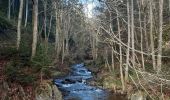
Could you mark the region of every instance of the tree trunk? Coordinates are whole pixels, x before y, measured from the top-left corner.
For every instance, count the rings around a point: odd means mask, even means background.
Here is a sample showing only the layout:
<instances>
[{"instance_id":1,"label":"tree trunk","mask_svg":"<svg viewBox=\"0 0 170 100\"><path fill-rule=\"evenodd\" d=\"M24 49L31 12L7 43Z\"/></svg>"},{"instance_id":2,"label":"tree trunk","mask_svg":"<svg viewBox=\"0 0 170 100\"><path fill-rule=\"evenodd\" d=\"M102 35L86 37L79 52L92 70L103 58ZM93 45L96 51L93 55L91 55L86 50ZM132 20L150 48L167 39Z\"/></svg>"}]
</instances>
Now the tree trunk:
<instances>
[{"instance_id":1,"label":"tree trunk","mask_svg":"<svg viewBox=\"0 0 170 100\"><path fill-rule=\"evenodd\" d=\"M134 68L135 64L135 47L134 34L134 10L133 12L134 8L134 4L133 6L134 2L135 1L131 0L131 33L132 47L132 64Z\"/></svg>"},{"instance_id":2,"label":"tree trunk","mask_svg":"<svg viewBox=\"0 0 170 100\"><path fill-rule=\"evenodd\" d=\"M11 17L11 0L8 0L8 18L10 21Z\"/></svg>"},{"instance_id":3,"label":"tree trunk","mask_svg":"<svg viewBox=\"0 0 170 100\"><path fill-rule=\"evenodd\" d=\"M33 9L33 36L32 49L32 53L31 58L35 58L34 57L36 53L37 41L38 25L38 0L34 0Z\"/></svg>"},{"instance_id":4,"label":"tree trunk","mask_svg":"<svg viewBox=\"0 0 170 100\"><path fill-rule=\"evenodd\" d=\"M142 2L138 1L139 15L139 22L140 28L141 40L140 44L141 48L141 52L144 52L143 51L143 35L142 24L141 11L141 3ZM144 65L145 61L144 63L144 57L143 53L141 53L141 58L143 70L145 70L145 63Z\"/></svg>"},{"instance_id":5,"label":"tree trunk","mask_svg":"<svg viewBox=\"0 0 170 100\"><path fill-rule=\"evenodd\" d=\"M168 3L169 7L168 6L169 9L169 22L170 20L170 0L168 0L169 5Z\"/></svg>"},{"instance_id":6,"label":"tree trunk","mask_svg":"<svg viewBox=\"0 0 170 100\"><path fill-rule=\"evenodd\" d=\"M28 17L28 0L26 0L26 4L25 13L25 22L24 27L28 26L27 25Z\"/></svg>"},{"instance_id":7,"label":"tree trunk","mask_svg":"<svg viewBox=\"0 0 170 100\"><path fill-rule=\"evenodd\" d=\"M21 25L22 21L23 9L23 0L20 0L20 6L19 11L18 20L17 33L17 42L16 47L17 45L17 50L18 50L20 46L21 36Z\"/></svg>"},{"instance_id":8,"label":"tree trunk","mask_svg":"<svg viewBox=\"0 0 170 100\"><path fill-rule=\"evenodd\" d=\"M144 17L144 38L145 36L144 40L145 38L145 44L146 42L145 47L148 54L149 51L149 46L147 33L147 25L146 14Z\"/></svg>"},{"instance_id":9,"label":"tree trunk","mask_svg":"<svg viewBox=\"0 0 170 100\"><path fill-rule=\"evenodd\" d=\"M113 51L111 52L111 62L112 64L111 64L112 65L112 71L114 72L114 70L115 68L114 68L115 66L114 66L114 49L112 44L111 51ZM112 43L113 44L113 43Z\"/></svg>"},{"instance_id":10,"label":"tree trunk","mask_svg":"<svg viewBox=\"0 0 170 100\"><path fill-rule=\"evenodd\" d=\"M45 51L47 54L48 48L48 41L47 28L47 4L46 0L43 1L44 5L43 3L44 7L44 28L45 42Z\"/></svg>"},{"instance_id":11,"label":"tree trunk","mask_svg":"<svg viewBox=\"0 0 170 100\"><path fill-rule=\"evenodd\" d=\"M129 67L128 69L129 64L129 60L130 46L130 13L129 4L129 0L127 0L127 9L128 23L128 44L126 45L128 45L126 53L126 62L125 75L125 82L129 81L128 80L128 71Z\"/></svg>"},{"instance_id":12,"label":"tree trunk","mask_svg":"<svg viewBox=\"0 0 170 100\"><path fill-rule=\"evenodd\" d=\"M163 25L163 0L159 0L159 34L158 47L158 51L157 64L157 72L159 73L161 70L162 60L161 62L162 58L161 55L162 57L162 41L163 27L162 29Z\"/></svg>"},{"instance_id":13,"label":"tree trunk","mask_svg":"<svg viewBox=\"0 0 170 100\"><path fill-rule=\"evenodd\" d=\"M120 69L120 73L122 86L122 91L125 91L124 76L123 75L123 67L122 69L123 65L122 52L122 47L121 43L119 43L119 47L120 59L120 67L119 65ZM118 30L119 40L121 41L120 27L119 17L118 12L118 10L116 10L117 14L117 20Z\"/></svg>"},{"instance_id":14,"label":"tree trunk","mask_svg":"<svg viewBox=\"0 0 170 100\"><path fill-rule=\"evenodd\" d=\"M56 28L55 32L56 30L55 39L55 49L57 52L58 42L59 42L58 39L58 23L59 25L58 20L58 15L57 4L58 3L54 2L55 15L56 21L56 26L55 30Z\"/></svg>"},{"instance_id":15,"label":"tree trunk","mask_svg":"<svg viewBox=\"0 0 170 100\"><path fill-rule=\"evenodd\" d=\"M154 48L154 44L153 31L153 13L152 8L153 10L152 5L153 1L151 0L149 2L150 9L149 7L150 11L149 10L150 18L150 37L151 47L151 51L152 59L153 69L156 70L156 66L155 57Z\"/></svg>"}]
</instances>

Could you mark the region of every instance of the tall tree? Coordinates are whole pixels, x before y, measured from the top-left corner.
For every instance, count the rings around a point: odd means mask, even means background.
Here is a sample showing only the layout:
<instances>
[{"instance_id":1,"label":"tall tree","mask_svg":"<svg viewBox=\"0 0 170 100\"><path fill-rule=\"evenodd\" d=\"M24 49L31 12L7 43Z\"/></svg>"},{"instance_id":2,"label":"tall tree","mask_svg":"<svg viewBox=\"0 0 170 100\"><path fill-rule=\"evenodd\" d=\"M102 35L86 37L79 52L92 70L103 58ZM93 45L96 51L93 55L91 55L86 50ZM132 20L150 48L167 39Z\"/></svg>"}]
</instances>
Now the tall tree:
<instances>
[{"instance_id":1,"label":"tall tree","mask_svg":"<svg viewBox=\"0 0 170 100\"><path fill-rule=\"evenodd\" d=\"M141 39L139 40L141 40L140 44L141 48L141 53L142 51L141 56L141 58L142 62L141 60L142 64L143 70L145 70L145 64L144 60L143 47L143 36L142 23L142 16L141 9L142 7L141 6L142 2L138 1L139 15L139 22L140 32L141 36L140 34Z\"/></svg>"},{"instance_id":2,"label":"tall tree","mask_svg":"<svg viewBox=\"0 0 170 100\"><path fill-rule=\"evenodd\" d=\"M131 29L130 31L130 13L129 0L127 0L127 9L128 23L128 44L126 45L128 45L126 53L126 62L125 75L125 82L129 81L128 80L128 76L129 72L128 74L129 67L128 69L129 64L129 60L130 50L130 35L131 37L130 33Z\"/></svg>"},{"instance_id":3,"label":"tall tree","mask_svg":"<svg viewBox=\"0 0 170 100\"><path fill-rule=\"evenodd\" d=\"M36 53L37 41L38 25L38 0L33 0L33 36L32 49L32 53L31 58L33 58L34 57Z\"/></svg>"},{"instance_id":4,"label":"tall tree","mask_svg":"<svg viewBox=\"0 0 170 100\"><path fill-rule=\"evenodd\" d=\"M131 0L131 36L132 50L132 64L134 68L135 65L135 43L134 30L134 0Z\"/></svg>"},{"instance_id":5,"label":"tall tree","mask_svg":"<svg viewBox=\"0 0 170 100\"><path fill-rule=\"evenodd\" d=\"M160 72L161 70L162 60L161 62L162 58L162 41L163 27L163 0L159 0L159 34L158 47L158 51L157 64L157 71Z\"/></svg>"},{"instance_id":6,"label":"tall tree","mask_svg":"<svg viewBox=\"0 0 170 100\"><path fill-rule=\"evenodd\" d=\"M152 58L153 69L156 70L156 64L155 57L155 53L153 52L155 52L154 48L154 44L153 31L153 10L152 12L153 8L152 5L153 7L153 1L151 0L149 1L149 5L150 9L149 7L150 11L149 9L150 19L150 40L151 46L150 44L151 48L151 52Z\"/></svg>"},{"instance_id":7,"label":"tall tree","mask_svg":"<svg viewBox=\"0 0 170 100\"><path fill-rule=\"evenodd\" d=\"M124 76L123 75L123 64L122 51L122 45L123 44L119 43L119 54L120 54L119 58L120 62L119 60L120 64L119 66L120 68L120 73L122 86L122 91L125 91ZM121 37L120 28L120 24L118 11L116 8L117 17L117 21L118 31L119 39L121 42Z\"/></svg>"},{"instance_id":8,"label":"tall tree","mask_svg":"<svg viewBox=\"0 0 170 100\"><path fill-rule=\"evenodd\" d=\"M11 0L8 0L8 18L10 21L11 15Z\"/></svg>"},{"instance_id":9,"label":"tall tree","mask_svg":"<svg viewBox=\"0 0 170 100\"><path fill-rule=\"evenodd\" d=\"M25 22L24 27L28 26L27 25L28 17L28 4L29 6L28 2L29 4L28 0L26 0L25 5L26 9L25 7Z\"/></svg>"},{"instance_id":10,"label":"tall tree","mask_svg":"<svg viewBox=\"0 0 170 100\"><path fill-rule=\"evenodd\" d=\"M19 49L21 38L21 25L23 12L23 2L25 1L21 0L20 1L20 6L19 11L18 20L17 33L17 51Z\"/></svg>"}]
</instances>

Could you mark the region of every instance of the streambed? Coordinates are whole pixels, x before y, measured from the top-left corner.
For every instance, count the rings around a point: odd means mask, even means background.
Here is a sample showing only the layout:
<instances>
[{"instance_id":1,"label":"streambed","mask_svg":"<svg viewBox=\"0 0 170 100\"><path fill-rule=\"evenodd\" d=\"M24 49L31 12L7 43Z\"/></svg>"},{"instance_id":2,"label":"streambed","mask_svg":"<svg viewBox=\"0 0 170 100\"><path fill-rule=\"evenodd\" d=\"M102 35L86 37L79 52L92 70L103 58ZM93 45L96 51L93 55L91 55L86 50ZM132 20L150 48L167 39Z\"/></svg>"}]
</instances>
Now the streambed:
<instances>
[{"instance_id":1,"label":"streambed","mask_svg":"<svg viewBox=\"0 0 170 100\"><path fill-rule=\"evenodd\" d=\"M57 79L55 79L55 83L61 91L63 95L64 100L126 100L124 96L123 98L121 95L118 96L110 93L106 90L92 86L88 85L87 82L89 80L93 77L91 72L87 69L83 63L79 64L76 64L71 67L72 70L69 75L63 78Z\"/></svg>"}]
</instances>

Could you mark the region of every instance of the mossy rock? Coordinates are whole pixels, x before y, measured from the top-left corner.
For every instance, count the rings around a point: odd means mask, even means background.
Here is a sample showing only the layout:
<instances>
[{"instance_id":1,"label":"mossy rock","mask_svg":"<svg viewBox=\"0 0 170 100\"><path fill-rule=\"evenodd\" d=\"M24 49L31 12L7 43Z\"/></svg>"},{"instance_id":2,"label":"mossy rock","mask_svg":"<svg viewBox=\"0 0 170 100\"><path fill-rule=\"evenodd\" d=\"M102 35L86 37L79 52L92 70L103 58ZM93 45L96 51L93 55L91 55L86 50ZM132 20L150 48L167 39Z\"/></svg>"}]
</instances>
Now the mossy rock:
<instances>
[{"instance_id":1,"label":"mossy rock","mask_svg":"<svg viewBox=\"0 0 170 100\"><path fill-rule=\"evenodd\" d=\"M34 100L62 100L62 96L61 93L55 85L50 86L50 84L45 82L43 82L40 84L41 85L37 87L36 90L36 99Z\"/></svg>"},{"instance_id":2,"label":"mossy rock","mask_svg":"<svg viewBox=\"0 0 170 100\"><path fill-rule=\"evenodd\" d=\"M114 80L112 76L108 76L104 78L103 81L103 87L106 88L110 89L113 88L115 89L116 86Z\"/></svg>"}]
</instances>

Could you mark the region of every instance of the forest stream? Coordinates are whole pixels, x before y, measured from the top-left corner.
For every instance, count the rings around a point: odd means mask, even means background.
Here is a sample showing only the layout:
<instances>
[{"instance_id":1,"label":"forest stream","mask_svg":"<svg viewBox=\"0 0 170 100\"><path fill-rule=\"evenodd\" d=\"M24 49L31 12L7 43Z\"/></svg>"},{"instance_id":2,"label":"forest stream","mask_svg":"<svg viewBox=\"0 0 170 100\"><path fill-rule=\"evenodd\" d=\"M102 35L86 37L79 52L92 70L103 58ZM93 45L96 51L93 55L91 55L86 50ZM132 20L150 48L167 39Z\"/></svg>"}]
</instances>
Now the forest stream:
<instances>
[{"instance_id":1,"label":"forest stream","mask_svg":"<svg viewBox=\"0 0 170 100\"><path fill-rule=\"evenodd\" d=\"M118 95L111 93L106 90L92 86L88 85L87 81L93 79L92 72L91 72L85 67L83 63L81 64L76 64L72 66L72 70L69 75L63 78L57 79L55 79L55 83L58 87L62 93L63 95L64 100L126 100L126 98L120 95Z\"/></svg>"}]
</instances>

